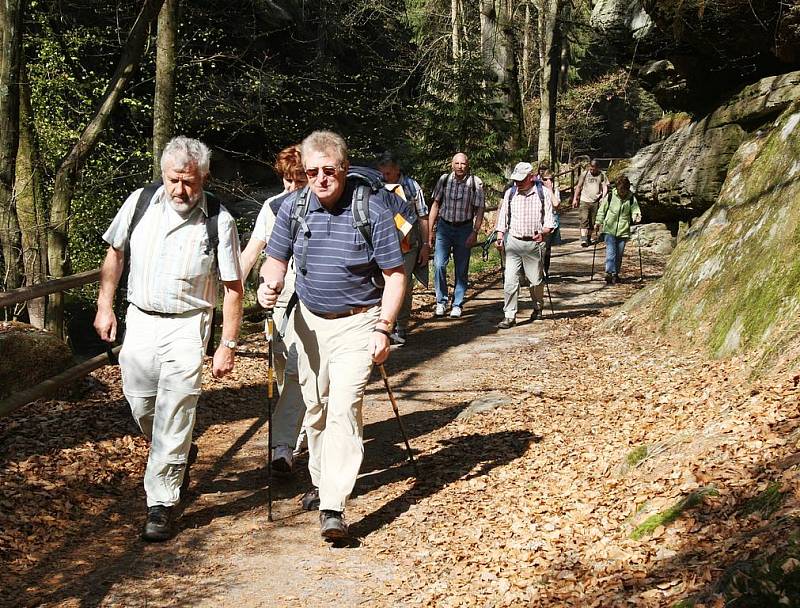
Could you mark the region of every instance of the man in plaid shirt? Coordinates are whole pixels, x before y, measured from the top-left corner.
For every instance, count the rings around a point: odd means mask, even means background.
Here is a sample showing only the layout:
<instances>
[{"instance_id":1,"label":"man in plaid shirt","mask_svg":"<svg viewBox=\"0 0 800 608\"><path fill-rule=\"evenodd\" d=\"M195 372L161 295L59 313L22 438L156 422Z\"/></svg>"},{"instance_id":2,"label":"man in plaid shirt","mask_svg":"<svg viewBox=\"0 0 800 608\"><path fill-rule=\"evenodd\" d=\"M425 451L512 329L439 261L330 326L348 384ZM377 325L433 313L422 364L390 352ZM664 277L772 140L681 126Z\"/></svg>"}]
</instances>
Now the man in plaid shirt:
<instances>
[{"instance_id":1,"label":"man in plaid shirt","mask_svg":"<svg viewBox=\"0 0 800 608\"><path fill-rule=\"evenodd\" d=\"M435 312L436 316L443 316L448 300L447 267L451 250L453 256L455 271L455 285L450 318L460 318L468 282L468 270L470 250L476 243L478 234L483 220L484 206L483 182L477 176L469 174L469 164L467 156L460 152L453 157L452 165L453 172L440 176L433 193L429 219L429 246L433 248L435 239L434 258L434 277L437 302Z\"/></svg>"},{"instance_id":2,"label":"man in plaid shirt","mask_svg":"<svg viewBox=\"0 0 800 608\"><path fill-rule=\"evenodd\" d=\"M504 302L504 318L498 326L501 330L515 326L520 284L519 274L522 269L530 282L530 292L533 303L532 322L541 316L544 302L543 262L546 245L545 236L553 231L556 226L553 211L552 194L548 188L536 188L535 183L535 171L530 163L522 162L517 164L511 177L515 184L506 191L503 202L498 213L496 227L497 237L496 244L499 249L505 249Z\"/></svg>"}]
</instances>

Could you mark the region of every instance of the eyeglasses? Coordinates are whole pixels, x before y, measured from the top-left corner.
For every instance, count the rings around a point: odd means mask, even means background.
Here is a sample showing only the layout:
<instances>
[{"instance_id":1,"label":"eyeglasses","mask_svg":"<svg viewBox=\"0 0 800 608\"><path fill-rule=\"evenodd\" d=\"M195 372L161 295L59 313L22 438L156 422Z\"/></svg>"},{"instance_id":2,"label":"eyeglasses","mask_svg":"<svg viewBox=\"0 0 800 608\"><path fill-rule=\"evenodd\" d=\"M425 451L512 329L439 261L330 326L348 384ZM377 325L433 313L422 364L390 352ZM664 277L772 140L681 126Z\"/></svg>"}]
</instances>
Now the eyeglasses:
<instances>
[{"instance_id":1,"label":"eyeglasses","mask_svg":"<svg viewBox=\"0 0 800 608\"><path fill-rule=\"evenodd\" d=\"M330 177L334 176L338 170L338 167L330 166L324 166L322 167L316 167L305 169L305 174L309 179L313 179L317 177L321 170L324 176Z\"/></svg>"}]
</instances>

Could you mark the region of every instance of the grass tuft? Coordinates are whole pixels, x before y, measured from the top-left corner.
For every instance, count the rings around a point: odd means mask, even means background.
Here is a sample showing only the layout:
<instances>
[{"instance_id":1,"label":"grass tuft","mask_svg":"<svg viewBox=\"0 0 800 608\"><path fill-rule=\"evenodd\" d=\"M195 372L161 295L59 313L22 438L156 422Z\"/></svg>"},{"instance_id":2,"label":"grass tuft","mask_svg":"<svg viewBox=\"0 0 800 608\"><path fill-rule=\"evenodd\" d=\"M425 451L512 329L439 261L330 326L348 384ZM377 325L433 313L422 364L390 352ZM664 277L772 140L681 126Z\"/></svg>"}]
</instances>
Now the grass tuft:
<instances>
[{"instance_id":1,"label":"grass tuft","mask_svg":"<svg viewBox=\"0 0 800 608\"><path fill-rule=\"evenodd\" d=\"M787 494L780 492L781 484L776 482L771 482L767 488L756 496L748 500L743 506L742 510L744 514L748 515L759 512L765 520L770 517L782 506Z\"/></svg>"},{"instance_id":2,"label":"grass tuft","mask_svg":"<svg viewBox=\"0 0 800 608\"><path fill-rule=\"evenodd\" d=\"M649 454L649 450L648 446L643 444L635 448L629 453L627 455L625 459L626 464L631 468L635 467L639 463L646 459Z\"/></svg>"},{"instance_id":3,"label":"grass tuft","mask_svg":"<svg viewBox=\"0 0 800 608\"><path fill-rule=\"evenodd\" d=\"M717 496L719 492L712 486L710 486L691 493L687 496L671 507L659 513L652 515L641 524L635 528L631 534L631 539L638 540L649 535L660 526L667 526L679 518L682 513L701 504L706 496Z\"/></svg>"}]
</instances>

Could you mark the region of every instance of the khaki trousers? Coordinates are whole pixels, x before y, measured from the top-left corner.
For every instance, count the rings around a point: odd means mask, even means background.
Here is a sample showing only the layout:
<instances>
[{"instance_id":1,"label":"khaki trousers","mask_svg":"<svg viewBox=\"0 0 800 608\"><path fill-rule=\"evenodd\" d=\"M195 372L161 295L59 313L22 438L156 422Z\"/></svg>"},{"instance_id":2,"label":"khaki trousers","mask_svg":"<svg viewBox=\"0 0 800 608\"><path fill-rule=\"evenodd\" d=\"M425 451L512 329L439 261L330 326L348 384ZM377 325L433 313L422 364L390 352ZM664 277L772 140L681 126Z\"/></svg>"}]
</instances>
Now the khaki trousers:
<instances>
[{"instance_id":1,"label":"khaki trousers","mask_svg":"<svg viewBox=\"0 0 800 608\"><path fill-rule=\"evenodd\" d=\"M313 484L319 488L321 510L343 511L347 500L353 489L364 455L362 410L364 393L372 369L372 360L368 350L369 340L380 315L380 306L376 306L362 313L337 319L325 319L315 315L300 302L294 312L294 327L299 343L299 380L307 410L305 420L309 451L309 470Z\"/></svg>"},{"instance_id":2,"label":"khaki trousers","mask_svg":"<svg viewBox=\"0 0 800 608\"><path fill-rule=\"evenodd\" d=\"M179 502L181 485L191 443L201 385L203 356L209 335L210 310L197 310L170 317L149 315L130 304L126 318L127 330L119 357L124 393L130 405L133 416L143 433L151 441L144 481L148 507L156 505L170 506Z\"/></svg>"},{"instance_id":3,"label":"khaki trousers","mask_svg":"<svg viewBox=\"0 0 800 608\"><path fill-rule=\"evenodd\" d=\"M299 382L298 347L292 318L297 307L292 312L286 327L286 335L281 339L279 335L286 312L287 302L282 296L274 310L273 346L275 371L279 396L273 412L273 446L285 445L295 449L306 409L304 404Z\"/></svg>"},{"instance_id":4,"label":"khaki trousers","mask_svg":"<svg viewBox=\"0 0 800 608\"><path fill-rule=\"evenodd\" d=\"M524 241L509 235L505 245L504 304L504 314L506 319L514 319L518 310L518 300L520 288L519 274L522 269L530 283L530 293L534 309L541 310L544 304L543 263L543 256L546 246L544 242Z\"/></svg>"}]
</instances>

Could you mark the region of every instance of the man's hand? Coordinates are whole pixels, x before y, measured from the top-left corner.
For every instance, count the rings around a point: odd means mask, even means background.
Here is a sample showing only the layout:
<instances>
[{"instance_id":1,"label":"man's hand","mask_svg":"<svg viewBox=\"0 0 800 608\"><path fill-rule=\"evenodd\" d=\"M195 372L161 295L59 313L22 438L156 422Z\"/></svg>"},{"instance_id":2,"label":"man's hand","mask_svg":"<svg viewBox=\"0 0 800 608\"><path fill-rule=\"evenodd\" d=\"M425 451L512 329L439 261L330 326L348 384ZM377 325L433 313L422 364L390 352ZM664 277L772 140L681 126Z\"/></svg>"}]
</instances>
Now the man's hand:
<instances>
[{"instance_id":1,"label":"man's hand","mask_svg":"<svg viewBox=\"0 0 800 608\"><path fill-rule=\"evenodd\" d=\"M594 231L595 233L599 233L601 227L599 223L596 223L594 226Z\"/></svg>"},{"instance_id":2,"label":"man's hand","mask_svg":"<svg viewBox=\"0 0 800 608\"><path fill-rule=\"evenodd\" d=\"M637 224L641 222L641 218L642 219L640 214L633 214L632 218L632 222L635 224Z\"/></svg>"},{"instance_id":3,"label":"man's hand","mask_svg":"<svg viewBox=\"0 0 800 608\"><path fill-rule=\"evenodd\" d=\"M389 355L390 349L390 342L387 336L379 332L374 331L371 335L368 348L369 352L374 363L379 365L385 362Z\"/></svg>"},{"instance_id":4,"label":"man's hand","mask_svg":"<svg viewBox=\"0 0 800 608\"><path fill-rule=\"evenodd\" d=\"M212 376L215 378L222 378L232 371L234 367L235 350L221 344L216 350L213 357L212 370Z\"/></svg>"},{"instance_id":5,"label":"man's hand","mask_svg":"<svg viewBox=\"0 0 800 608\"><path fill-rule=\"evenodd\" d=\"M504 245L505 233L501 232L498 231L495 243L495 245L498 250L502 250L504 249Z\"/></svg>"},{"instance_id":6,"label":"man's hand","mask_svg":"<svg viewBox=\"0 0 800 608\"><path fill-rule=\"evenodd\" d=\"M257 290L257 296L259 304L264 308L274 308L277 302L278 297L283 288L283 281L272 281L270 282L264 282L260 284Z\"/></svg>"},{"instance_id":7,"label":"man's hand","mask_svg":"<svg viewBox=\"0 0 800 608\"><path fill-rule=\"evenodd\" d=\"M106 342L112 343L116 340L117 326L117 319L112 309L100 308L97 312L94 322L94 327L100 338Z\"/></svg>"},{"instance_id":8,"label":"man's hand","mask_svg":"<svg viewBox=\"0 0 800 608\"><path fill-rule=\"evenodd\" d=\"M474 230L472 230L467 238L465 242L465 246L469 249L476 245L477 239L477 232Z\"/></svg>"},{"instance_id":9,"label":"man's hand","mask_svg":"<svg viewBox=\"0 0 800 608\"><path fill-rule=\"evenodd\" d=\"M430 258L430 252L431 248L427 243L423 243L420 248L417 263L418 266L423 266L427 264Z\"/></svg>"},{"instance_id":10,"label":"man's hand","mask_svg":"<svg viewBox=\"0 0 800 608\"><path fill-rule=\"evenodd\" d=\"M573 209L577 209L579 206L579 201L576 199L574 199L572 203L572 207Z\"/></svg>"}]
</instances>

